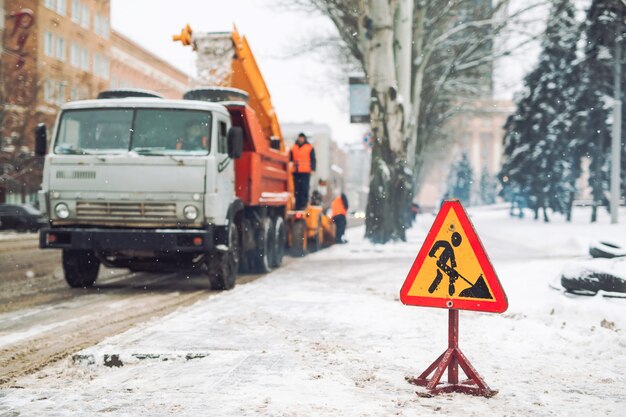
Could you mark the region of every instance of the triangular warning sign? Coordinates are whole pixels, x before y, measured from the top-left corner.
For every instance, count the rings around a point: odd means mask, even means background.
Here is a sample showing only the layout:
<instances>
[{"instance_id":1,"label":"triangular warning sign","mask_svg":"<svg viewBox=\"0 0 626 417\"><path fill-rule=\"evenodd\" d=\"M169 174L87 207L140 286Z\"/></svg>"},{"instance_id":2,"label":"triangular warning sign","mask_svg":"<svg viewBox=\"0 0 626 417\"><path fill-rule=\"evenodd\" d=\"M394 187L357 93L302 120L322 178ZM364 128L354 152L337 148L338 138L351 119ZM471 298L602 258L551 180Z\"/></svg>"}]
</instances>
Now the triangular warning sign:
<instances>
[{"instance_id":1,"label":"triangular warning sign","mask_svg":"<svg viewBox=\"0 0 626 417\"><path fill-rule=\"evenodd\" d=\"M503 313L508 307L508 301L494 270L478 237L465 211L459 201L453 200L444 202L406 279L400 293L400 298L403 304L421 306Z\"/></svg>"}]
</instances>

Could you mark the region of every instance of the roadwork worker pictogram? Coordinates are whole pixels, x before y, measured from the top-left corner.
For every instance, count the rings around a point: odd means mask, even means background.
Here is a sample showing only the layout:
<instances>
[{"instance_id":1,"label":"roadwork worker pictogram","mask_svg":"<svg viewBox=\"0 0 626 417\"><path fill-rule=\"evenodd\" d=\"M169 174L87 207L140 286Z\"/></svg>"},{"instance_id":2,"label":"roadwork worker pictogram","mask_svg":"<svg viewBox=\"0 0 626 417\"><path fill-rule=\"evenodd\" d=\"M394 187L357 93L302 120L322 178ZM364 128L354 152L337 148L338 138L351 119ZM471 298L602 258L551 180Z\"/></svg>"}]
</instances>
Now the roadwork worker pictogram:
<instances>
[{"instance_id":1,"label":"roadwork worker pictogram","mask_svg":"<svg viewBox=\"0 0 626 417\"><path fill-rule=\"evenodd\" d=\"M462 241L462 237L458 232L454 232L451 237L452 245L448 242L444 240L439 240L435 242L428 255L431 257L436 257L436 252L441 248L443 249L438 257L437 264L438 269L434 280L428 289L429 293L434 293L443 279L442 270L449 278L449 283L448 292L451 297L455 292L455 282L461 275L454 269L457 267L453 246L458 247Z\"/></svg>"}]
</instances>

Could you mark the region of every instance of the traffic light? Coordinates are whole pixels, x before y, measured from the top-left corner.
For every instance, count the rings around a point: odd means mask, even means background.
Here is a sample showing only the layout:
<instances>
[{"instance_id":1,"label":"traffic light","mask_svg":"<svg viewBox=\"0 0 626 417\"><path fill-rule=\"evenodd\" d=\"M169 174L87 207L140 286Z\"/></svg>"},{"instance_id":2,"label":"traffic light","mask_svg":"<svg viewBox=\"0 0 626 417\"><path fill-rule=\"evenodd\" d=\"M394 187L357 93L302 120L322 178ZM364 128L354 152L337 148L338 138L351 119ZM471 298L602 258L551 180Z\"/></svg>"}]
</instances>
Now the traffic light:
<instances>
[{"instance_id":1,"label":"traffic light","mask_svg":"<svg viewBox=\"0 0 626 417\"><path fill-rule=\"evenodd\" d=\"M181 41L181 43L185 46L191 45L192 41L192 30L188 24L182 29L180 35L173 35L173 41Z\"/></svg>"}]
</instances>

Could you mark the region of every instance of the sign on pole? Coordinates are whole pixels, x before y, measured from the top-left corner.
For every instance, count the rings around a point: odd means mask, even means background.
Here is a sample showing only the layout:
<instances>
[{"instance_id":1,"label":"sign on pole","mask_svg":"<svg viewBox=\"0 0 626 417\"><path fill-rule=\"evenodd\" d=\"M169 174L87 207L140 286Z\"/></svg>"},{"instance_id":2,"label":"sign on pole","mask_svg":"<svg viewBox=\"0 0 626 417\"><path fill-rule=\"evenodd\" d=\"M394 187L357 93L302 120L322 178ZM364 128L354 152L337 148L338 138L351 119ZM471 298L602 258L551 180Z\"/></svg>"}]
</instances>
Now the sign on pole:
<instances>
[{"instance_id":1,"label":"sign on pole","mask_svg":"<svg viewBox=\"0 0 626 417\"><path fill-rule=\"evenodd\" d=\"M405 304L419 306L445 308L449 309L448 349L417 377L406 377L409 383L427 388L431 395L447 392L457 392L490 397L498 392L490 388L459 348L459 309L501 313L508 308L507 298L483 247L469 219L460 202L454 199L444 202L408 274L400 293L400 299ZM459 366L468 377L467 381L459 382ZM443 375L447 371L447 383L440 382Z\"/></svg>"},{"instance_id":2,"label":"sign on pole","mask_svg":"<svg viewBox=\"0 0 626 417\"><path fill-rule=\"evenodd\" d=\"M349 91L350 113L350 123L369 123L370 119L369 111L370 99L370 88L365 77L357 77L351 76L349 79Z\"/></svg>"}]
</instances>

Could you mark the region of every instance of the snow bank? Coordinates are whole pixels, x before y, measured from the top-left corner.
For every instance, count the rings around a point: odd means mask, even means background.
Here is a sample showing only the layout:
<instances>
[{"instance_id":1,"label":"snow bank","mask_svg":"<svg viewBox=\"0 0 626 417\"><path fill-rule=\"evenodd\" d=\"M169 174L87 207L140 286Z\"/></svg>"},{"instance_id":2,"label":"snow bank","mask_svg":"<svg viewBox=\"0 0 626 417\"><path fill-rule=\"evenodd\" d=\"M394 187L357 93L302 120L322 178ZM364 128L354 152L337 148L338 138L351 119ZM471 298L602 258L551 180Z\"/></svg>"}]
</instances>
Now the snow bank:
<instances>
[{"instance_id":1,"label":"snow bank","mask_svg":"<svg viewBox=\"0 0 626 417\"><path fill-rule=\"evenodd\" d=\"M336 246L298 260L264 278L203 300L188 308L110 338L69 360L18 382L21 387L0 391L0 412L33 415L108 415L189 416L393 416L437 415L470 416L495 415L545 416L564 415L621 415L626 406L625 348L626 302L602 297L570 297L548 288L548 282L559 273L566 259L544 252L550 247L595 238L612 228L540 223L508 218L506 213L488 211L471 215L509 298L510 309L502 315L467 312L460 313L460 347L492 388L501 391L492 399L453 394L421 399L403 378L420 374L447 346L447 311L401 305L398 293L433 218L421 215L417 226L408 232L408 242L379 246L363 241L363 228L348 229L349 244Z\"/></svg>"}]
</instances>

